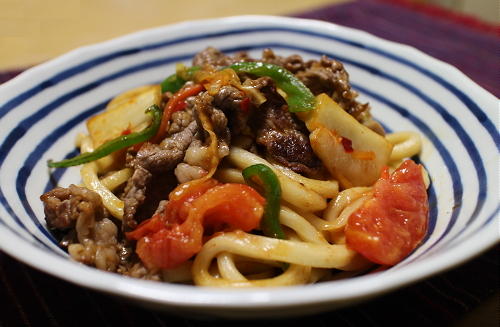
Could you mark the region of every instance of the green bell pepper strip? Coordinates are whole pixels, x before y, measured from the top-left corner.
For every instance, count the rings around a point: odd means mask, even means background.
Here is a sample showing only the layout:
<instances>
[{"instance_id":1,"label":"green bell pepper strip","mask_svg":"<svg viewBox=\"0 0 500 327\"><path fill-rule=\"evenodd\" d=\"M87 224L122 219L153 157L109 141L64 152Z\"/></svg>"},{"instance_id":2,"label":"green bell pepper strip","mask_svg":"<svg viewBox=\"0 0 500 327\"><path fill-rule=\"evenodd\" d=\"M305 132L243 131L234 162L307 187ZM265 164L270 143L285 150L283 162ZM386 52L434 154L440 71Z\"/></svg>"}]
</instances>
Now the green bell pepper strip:
<instances>
[{"instance_id":1,"label":"green bell pepper strip","mask_svg":"<svg viewBox=\"0 0 500 327\"><path fill-rule=\"evenodd\" d=\"M268 63L258 62L239 62L232 65L221 68L222 69L229 68L238 73L246 73L260 77L265 76L271 77L278 87L284 91L287 95L286 101L290 112L300 112L313 110L315 107L315 96L296 76L284 68L280 66ZM181 74L173 74L166 78L162 83L162 92L169 91L174 93L183 86L186 81L194 78L194 73L201 69L197 65L187 69Z\"/></svg>"},{"instance_id":2,"label":"green bell pepper strip","mask_svg":"<svg viewBox=\"0 0 500 327\"><path fill-rule=\"evenodd\" d=\"M286 102L287 102L290 112L296 112L309 111L315 109L315 97L311 91L294 75L283 67L269 63L257 62L239 62L227 67L239 73L246 73L258 76L268 76L275 82L277 86L287 94Z\"/></svg>"},{"instance_id":3,"label":"green bell pepper strip","mask_svg":"<svg viewBox=\"0 0 500 327\"><path fill-rule=\"evenodd\" d=\"M161 92L164 93L168 91L172 93L175 93L182 88L182 86L189 80L193 80L195 72L201 69L199 66L193 66L186 69L181 73L183 74L177 73L173 74L167 77L161 84Z\"/></svg>"},{"instance_id":4,"label":"green bell pepper strip","mask_svg":"<svg viewBox=\"0 0 500 327\"><path fill-rule=\"evenodd\" d=\"M263 164L256 164L245 168L242 172L243 176L247 184L251 185L255 183L255 178L258 179L257 184L261 186L263 189L266 202L264 209L264 213L261 222L261 228L265 236L281 239L285 239L285 235L281 227L279 220L280 207L281 189L279 181L276 175L271 168Z\"/></svg>"},{"instance_id":5,"label":"green bell pepper strip","mask_svg":"<svg viewBox=\"0 0 500 327\"><path fill-rule=\"evenodd\" d=\"M120 136L116 138L104 143L92 152L83 153L75 157L56 162L49 160L47 164L52 168L64 168L79 165L99 159L108 155L116 151L148 140L156 134L160 126L162 115L162 110L156 105L151 105L146 111L146 113L152 115L153 119L151 125L145 129L141 131Z\"/></svg>"}]
</instances>

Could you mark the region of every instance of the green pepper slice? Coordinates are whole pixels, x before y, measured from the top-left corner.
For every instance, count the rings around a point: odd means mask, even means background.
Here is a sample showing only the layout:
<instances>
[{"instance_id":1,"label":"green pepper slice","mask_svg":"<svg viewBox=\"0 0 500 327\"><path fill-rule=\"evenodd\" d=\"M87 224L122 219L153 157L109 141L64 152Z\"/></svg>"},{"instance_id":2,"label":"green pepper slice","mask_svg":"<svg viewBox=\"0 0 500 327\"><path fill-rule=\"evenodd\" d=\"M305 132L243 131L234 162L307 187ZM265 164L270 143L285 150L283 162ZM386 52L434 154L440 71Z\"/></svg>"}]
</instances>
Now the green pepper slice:
<instances>
[{"instance_id":1,"label":"green pepper slice","mask_svg":"<svg viewBox=\"0 0 500 327\"><path fill-rule=\"evenodd\" d=\"M162 111L157 105L151 105L146 111L146 113L152 115L153 119L151 125L145 129L141 131L120 136L116 138L104 143L92 152L83 153L75 157L56 162L49 160L47 164L52 168L64 168L78 165L96 160L106 156L116 151L148 140L156 134L161 123Z\"/></svg>"},{"instance_id":2,"label":"green pepper slice","mask_svg":"<svg viewBox=\"0 0 500 327\"><path fill-rule=\"evenodd\" d=\"M239 73L246 73L262 77L263 76L268 76L275 82L278 87L284 91L287 95L286 101L290 112L300 112L313 110L315 106L315 97L313 94L296 76L286 69L280 66L268 63L260 62L239 62L227 67Z\"/></svg>"},{"instance_id":3,"label":"green pepper slice","mask_svg":"<svg viewBox=\"0 0 500 327\"><path fill-rule=\"evenodd\" d=\"M182 73L177 72L167 77L161 84L161 92L164 93L168 91L172 93L175 93L180 90L185 83L189 80L192 80L195 72L201 69L199 66L193 66L182 71Z\"/></svg>"},{"instance_id":4,"label":"green pepper slice","mask_svg":"<svg viewBox=\"0 0 500 327\"><path fill-rule=\"evenodd\" d=\"M276 175L271 168L263 164L256 164L245 168L242 172L243 176L247 184L251 185L256 183L262 187L264 192L264 196L266 200L263 217L261 221L261 227L264 235L275 238L281 239L285 239L285 235L281 227L279 220L280 207L281 189L279 181Z\"/></svg>"},{"instance_id":5,"label":"green pepper slice","mask_svg":"<svg viewBox=\"0 0 500 327\"><path fill-rule=\"evenodd\" d=\"M278 87L284 91L287 95L286 101L290 112L300 112L313 110L315 106L315 96L293 73L280 66L268 63L260 62L240 62L220 69L230 68L239 73L246 73L260 77L265 76L271 77ZM169 76L162 83L162 92L169 91L173 93L177 92L188 80L192 80L195 72L201 69L199 66L194 66L185 70L180 74L177 73Z\"/></svg>"}]
</instances>

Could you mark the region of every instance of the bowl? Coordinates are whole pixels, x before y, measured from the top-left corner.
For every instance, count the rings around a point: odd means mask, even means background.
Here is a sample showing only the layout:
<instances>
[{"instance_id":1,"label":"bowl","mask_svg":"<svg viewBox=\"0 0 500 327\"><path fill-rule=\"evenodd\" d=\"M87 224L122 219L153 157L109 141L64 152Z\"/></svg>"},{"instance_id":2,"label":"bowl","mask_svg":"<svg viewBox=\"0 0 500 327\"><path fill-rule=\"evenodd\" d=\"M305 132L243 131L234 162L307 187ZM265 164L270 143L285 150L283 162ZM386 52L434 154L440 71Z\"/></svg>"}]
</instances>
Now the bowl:
<instances>
[{"instance_id":1,"label":"bowl","mask_svg":"<svg viewBox=\"0 0 500 327\"><path fill-rule=\"evenodd\" d=\"M267 16L241 16L181 23L143 31L98 44L81 48L28 70L0 87L0 246L2 250L28 265L77 285L121 297L151 308L179 313L240 318L299 315L334 309L383 294L459 265L499 242L498 217L498 152L500 141L498 130L498 99L481 88L455 68L428 56L413 48L380 39L364 32L319 21ZM423 149L419 158L430 174L431 184L429 191L430 211L429 232L421 246L402 262L390 269L342 280L309 285L272 288L233 289L204 288L139 280L97 270L70 260L66 252L60 249L46 227L40 195L57 183L64 186L79 182L78 168L49 172L45 162L50 158L61 158L75 153L74 136L85 129L84 120L101 110L113 96L139 85L159 82L174 71L177 62L189 64L193 55L208 46L213 46L227 53L244 50L257 57L264 48L272 48L280 55L297 53L306 58L317 58L324 54L343 62L362 101L370 101L373 115L390 131L416 130L423 136Z\"/></svg>"}]
</instances>

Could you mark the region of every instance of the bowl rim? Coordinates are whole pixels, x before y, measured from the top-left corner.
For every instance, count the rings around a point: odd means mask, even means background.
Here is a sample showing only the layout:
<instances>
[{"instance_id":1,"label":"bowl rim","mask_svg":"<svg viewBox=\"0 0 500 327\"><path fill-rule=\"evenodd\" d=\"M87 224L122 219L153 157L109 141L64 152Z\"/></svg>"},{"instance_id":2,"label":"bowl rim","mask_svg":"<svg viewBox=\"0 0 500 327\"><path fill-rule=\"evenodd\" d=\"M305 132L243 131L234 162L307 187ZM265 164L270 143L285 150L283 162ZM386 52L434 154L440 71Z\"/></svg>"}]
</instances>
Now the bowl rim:
<instances>
[{"instance_id":1,"label":"bowl rim","mask_svg":"<svg viewBox=\"0 0 500 327\"><path fill-rule=\"evenodd\" d=\"M424 260L398 269L396 273L384 274L375 273L347 280L335 281L335 294L324 292L325 286L331 282L310 285L272 288L225 289L179 285L139 280L101 271L46 252L20 238L0 224L0 249L18 260L46 273L77 285L103 292L157 304L187 307L257 309L258 308L272 308L356 300L385 293L457 266L492 247L500 241L500 233L494 228L495 224L483 229L465 242L448 249L445 260L439 256L432 256ZM430 56L413 47L382 39L367 32L326 22L308 19L259 15L246 15L189 21L147 29L102 42L80 47L65 54L29 69L0 86L0 97L26 82L34 76L41 76L48 72L52 73L76 60L80 61L82 57L95 56L110 50L115 50L152 34L163 33L167 30L184 31L187 27L192 28L215 24L220 25L232 25L244 21L248 23L283 24L311 30L323 29L324 33L343 31L355 36L357 40L391 52L396 49L399 56L418 56L423 67L431 67L439 69L439 73L458 80L469 87L468 92L488 101L499 101L496 97L482 88L456 68ZM79 266L82 274L65 274ZM499 220L499 205L491 218Z\"/></svg>"},{"instance_id":2,"label":"bowl rim","mask_svg":"<svg viewBox=\"0 0 500 327\"><path fill-rule=\"evenodd\" d=\"M323 28L328 31L343 31L355 36L362 43L377 43L372 48L387 50L398 49L400 57L406 57L417 54L425 63L420 66L438 65L440 69L440 76L445 76L449 74L456 74L472 88L469 92L478 92L483 96L491 99L498 100L492 93L483 88L453 65L433 57L412 46L382 38L363 30L315 19L301 18L271 15L238 15L224 17L189 20L140 30L102 41L80 46L39 64L28 68L8 81L0 85L0 92L11 87L33 74L41 74L52 69L63 66L65 62L73 60L82 61L82 57L94 54L107 49L117 49L132 41L139 42L146 36L153 34L161 34L166 29L174 31L183 31L188 27L192 28L197 27L214 25L237 25L243 22L248 23L280 24L287 25L293 24L297 29L312 30Z\"/></svg>"},{"instance_id":3,"label":"bowl rim","mask_svg":"<svg viewBox=\"0 0 500 327\"><path fill-rule=\"evenodd\" d=\"M71 283L101 292L151 303L184 307L211 308L236 308L241 309L274 308L360 300L366 298L383 294L404 286L415 283L430 276L454 268L494 246L498 238L493 228L484 229L473 237L474 242L463 242L449 251L444 261L439 255L401 268L397 272L389 274L375 273L339 281L286 287L230 289L210 287L197 287L137 279L99 270L73 261L69 259L52 255L26 242L18 244L11 233L0 228L1 249L13 257L36 269ZM65 273L75 271L76 267L80 268L78 276ZM331 288L337 292L333 294L324 291ZM30 259L21 254L32 252Z\"/></svg>"}]
</instances>

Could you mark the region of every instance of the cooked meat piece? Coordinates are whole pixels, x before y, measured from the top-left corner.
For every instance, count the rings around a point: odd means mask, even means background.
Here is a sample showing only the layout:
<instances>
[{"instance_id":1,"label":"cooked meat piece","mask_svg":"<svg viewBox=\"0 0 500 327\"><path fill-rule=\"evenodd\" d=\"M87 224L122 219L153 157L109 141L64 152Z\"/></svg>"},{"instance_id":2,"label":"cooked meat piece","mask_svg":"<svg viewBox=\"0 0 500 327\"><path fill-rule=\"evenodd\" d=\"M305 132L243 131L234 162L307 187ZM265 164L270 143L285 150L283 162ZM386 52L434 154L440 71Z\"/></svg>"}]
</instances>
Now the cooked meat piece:
<instances>
[{"instance_id":1,"label":"cooked meat piece","mask_svg":"<svg viewBox=\"0 0 500 327\"><path fill-rule=\"evenodd\" d=\"M124 202L124 213L123 220L122 229L126 230L130 230L135 228L137 224L136 220L134 218L139 206L142 205L145 200L147 186L151 180L152 174L147 170L140 166L138 166L134 171L133 175L127 182L124 192L123 200Z\"/></svg>"},{"instance_id":2,"label":"cooked meat piece","mask_svg":"<svg viewBox=\"0 0 500 327\"><path fill-rule=\"evenodd\" d=\"M44 209L46 216L47 225L50 229L67 230L67 234L63 239L68 251L72 258L80 262L97 267L102 270L115 271L119 261L118 250L118 230L113 221L107 218L107 212L104 207L100 196L95 192L86 188L71 185L67 188L58 187L42 195L41 198L44 204Z\"/></svg>"},{"instance_id":3,"label":"cooked meat piece","mask_svg":"<svg viewBox=\"0 0 500 327\"><path fill-rule=\"evenodd\" d=\"M210 65L216 67L220 67L230 65L236 62L250 60L245 52L238 53L232 57L224 54L220 51L212 47L209 47L195 55L192 62L193 66L201 66Z\"/></svg>"},{"instance_id":4,"label":"cooked meat piece","mask_svg":"<svg viewBox=\"0 0 500 327\"><path fill-rule=\"evenodd\" d=\"M103 206L100 196L95 192L86 188L77 186L72 184L67 188L58 187L42 195L40 198L44 204L44 209L46 222L49 229L68 230L66 229L74 228L78 219L83 221L98 220L105 216L106 212Z\"/></svg>"},{"instance_id":5,"label":"cooked meat piece","mask_svg":"<svg viewBox=\"0 0 500 327\"><path fill-rule=\"evenodd\" d=\"M195 97L193 108L198 123L201 127L202 123L200 120L200 113L207 115L211 122L214 131L218 137L218 153L220 159L229 153L229 146L231 139L231 134L228 127L228 121L225 114L221 110L214 106L213 102L214 98L206 92L203 92ZM205 167L205 165L196 163L201 167Z\"/></svg>"},{"instance_id":6,"label":"cooked meat piece","mask_svg":"<svg viewBox=\"0 0 500 327\"><path fill-rule=\"evenodd\" d=\"M100 245L105 244L116 244L118 240L118 230L116 225L108 218L104 218L104 219L97 221L94 228L94 236L93 238L95 242Z\"/></svg>"},{"instance_id":7,"label":"cooked meat piece","mask_svg":"<svg viewBox=\"0 0 500 327\"><path fill-rule=\"evenodd\" d=\"M264 49L262 56L262 61L264 62L273 64L281 66L285 68L294 74L306 68L305 64L301 56L295 54L287 57L283 57L275 54L273 50L269 49Z\"/></svg>"},{"instance_id":8,"label":"cooked meat piece","mask_svg":"<svg viewBox=\"0 0 500 327\"><path fill-rule=\"evenodd\" d=\"M228 124L228 120L226 116L220 109L213 107L209 111L209 117L212 123L214 130L215 133L223 139L227 143L229 142L231 134L227 126Z\"/></svg>"},{"instance_id":9,"label":"cooked meat piece","mask_svg":"<svg viewBox=\"0 0 500 327\"><path fill-rule=\"evenodd\" d=\"M228 119L228 126L233 137L241 134L247 135L252 134L247 123L253 107L247 95L243 92L235 87L230 85L227 85L222 87L213 99L213 104L224 112ZM251 86L257 90L259 90L273 82L268 76L254 80L247 80Z\"/></svg>"},{"instance_id":10,"label":"cooked meat piece","mask_svg":"<svg viewBox=\"0 0 500 327\"><path fill-rule=\"evenodd\" d=\"M194 138L198 130L198 126L196 121L192 121L185 129L180 132L174 134L164 140L159 144L145 143L140 149L135 157L129 163L130 166L134 168L141 167L154 174L160 172L166 172L173 169L183 159L185 151Z\"/></svg>"},{"instance_id":11,"label":"cooked meat piece","mask_svg":"<svg viewBox=\"0 0 500 327\"><path fill-rule=\"evenodd\" d=\"M223 112L219 109L215 107L213 103L214 99L208 92L203 92L196 96L195 98L193 106L194 113L200 127L203 123L200 121L200 113L203 113L208 116L208 117L212 123L214 131L217 135L227 140L230 136L229 128L228 130L227 125L227 119Z\"/></svg>"},{"instance_id":12,"label":"cooked meat piece","mask_svg":"<svg viewBox=\"0 0 500 327\"><path fill-rule=\"evenodd\" d=\"M123 275L141 279L157 281L162 281L160 273L162 272L157 269L150 269L146 268L142 262L128 262L128 263L120 265L116 272Z\"/></svg>"},{"instance_id":13,"label":"cooked meat piece","mask_svg":"<svg viewBox=\"0 0 500 327\"><path fill-rule=\"evenodd\" d=\"M257 121L260 122L257 132L256 143L264 147L266 156L298 173L310 176L316 176L321 168L321 164L319 160L315 155L310 144L309 138L304 126L289 113L286 106L279 106L272 105L260 107Z\"/></svg>"},{"instance_id":14,"label":"cooked meat piece","mask_svg":"<svg viewBox=\"0 0 500 327\"><path fill-rule=\"evenodd\" d=\"M120 246L118 243L118 227L109 219L104 217L104 219L94 222L89 230L91 231L87 238L80 240L80 243L70 244L68 247L68 251L72 258L78 261L105 271L116 271L116 269L120 260L119 256Z\"/></svg>"},{"instance_id":15,"label":"cooked meat piece","mask_svg":"<svg viewBox=\"0 0 500 327\"><path fill-rule=\"evenodd\" d=\"M156 183L151 183L165 179L169 174L183 159L187 148L193 141L198 130L198 126L196 121L191 121L191 123L183 130L168 137L159 144L145 143L140 149L137 154L128 164L135 169L133 175L128 181L123 196L124 204L124 214L122 228L124 230L129 230L133 229L137 226L137 222L145 215L146 216L151 212L150 207L156 207L160 199L153 195ZM148 205L140 210L144 213L140 217L136 217L140 207L143 205L146 198L148 199ZM168 187L164 187L164 190L161 195L164 198L168 192Z\"/></svg>"},{"instance_id":16,"label":"cooked meat piece","mask_svg":"<svg viewBox=\"0 0 500 327\"><path fill-rule=\"evenodd\" d=\"M358 95L356 91L352 90L349 80L349 76L342 63L336 60L327 58L326 56L322 56L320 61L312 60L305 62L300 55L293 55L286 57L279 56L269 49L264 49L261 60L281 66L293 73L316 95L321 93L325 93L332 97L341 107L362 123L370 118L369 111L369 105L359 103L356 99ZM380 125L373 128L375 131L380 132Z\"/></svg>"},{"instance_id":17,"label":"cooked meat piece","mask_svg":"<svg viewBox=\"0 0 500 327\"><path fill-rule=\"evenodd\" d=\"M150 218L154 214L158 207L161 201L167 199L169 194L178 184L174 174L174 170L164 173L155 174L152 179L150 183L146 189L146 199L142 205L138 209L134 217L137 222L141 222L146 219Z\"/></svg>"},{"instance_id":18,"label":"cooked meat piece","mask_svg":"<svg viewBox=\"0 0 500 327\"><path fill-rule=\"evenodd\" d=\"M226 85L221 87L218 93L214 96L213 100L213 104L222 110L226 113L240 112L242 103L247 97L244 92L241 91L235 87L231 85Z\"/></svg>"},{"instance_id":19,"label":"cooked meat piece","mask_svg":"<svg viewBox=\"0 0 500 327\"><path fill-rule=\"evenodd\" d=\"M185 110L178 111L173 113L172 115L170 124L168 130L168 135L172 135L176 133L180 132L186 128L194 119L192 111L192 108L188 106ZM189 100L194 99L194 97L190 97L187 101L189 104Z\"/></svg>"},{"instance_id":20,"label":"cooked meat piece","mask_svg":"<svg viewBox=\"0 0 500 327\"><path fill-rule=\"evenodd\" d=\"M220 110L214 107L210 115L210 119L212 122L214 128L214 132L218 135L218 154L219 158L223 158L229 154L229 146L231 138L230 132L227 126L228 121L224 113Z\"/></svg>"},{"instance_id":21,"label":"cooked meat piece","mask_svg":"<svg viewBox=\"0 0 500 327\"><path fill-rule=\"evenodd\" d=\"M361 114L369 109L369 105L360 103L356 101L358 95L356 91L352 90L349 80L349 76L342 63L336 60L327 58L325 55L319 61L313 60L308 62L306 69L297 73L296 76L316 95L321 93L325 93L332 97L341 107L354 117L359 120L361 119Z\"/></svg>"},{"instance_id":22,"label":"cooked meat piece","mask_svg":"<svg viewBox=\"0 0 500 327\"><path fill-rule=\"evenodd\" d=\"M203 148L201 141L201 133L199 117L199 112L203 111L211 120L214 130L219 137L219 157L228 155L230 135L227 125L227 119L223 112L212 105L212 97L205 92L190 99L187 107L184 111L175 113L172 117L169 132L174 132L159 144L145 143L134 156L128 152L127 165L135 169L134 173L127 183L123 197L125 203L123 225L123 230L130 230L136 227L138 222L154 213L160 200L164 199L172 188L173 171L175 167L185 159L189 152L193 158L193 145L197 145L197 148ZM197 161L208 161L205 155ZM194 165L203 167L202 163L196 162ZM198 155L203 153L197 150Z\"/></svg>"},{"instance_id":23,"label":"cooked meat piece","mask_svg":"<svg viewBox=\"0 0 500 327\"><path fill-rule=\"evenodd\" d=\"M230 64L231 62L227 56L217 49L212 47L209 47L204 50L196 54L192 61L193 66L202 66L206 65L219 66L225 66Z\"/></svg>"}]
</instances>

